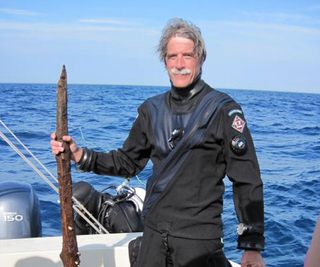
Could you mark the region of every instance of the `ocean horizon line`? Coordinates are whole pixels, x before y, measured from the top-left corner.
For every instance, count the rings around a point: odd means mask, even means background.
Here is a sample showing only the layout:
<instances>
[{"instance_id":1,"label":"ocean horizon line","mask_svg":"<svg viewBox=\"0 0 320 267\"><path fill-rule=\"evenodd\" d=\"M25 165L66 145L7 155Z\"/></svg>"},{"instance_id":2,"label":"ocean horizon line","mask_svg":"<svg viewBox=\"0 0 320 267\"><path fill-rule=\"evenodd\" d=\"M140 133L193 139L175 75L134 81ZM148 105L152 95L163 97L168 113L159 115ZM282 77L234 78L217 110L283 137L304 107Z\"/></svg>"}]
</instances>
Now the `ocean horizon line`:
<instances>
[{"instance_id":1,"label":"ocean horizon line","mask_svg":"<svg viewBox=\"0 0 320 267\"><path fill-rule=\"evenodd\" d=\"M211 86L214 88L218 90L222 90L243 91L266 92L271 93L287 93L308 94L315 94L319 96L320 92L314 91L285 90L275 89L263 89L243 88L227 87ZM68 86L101 86L109 86L113 87L117 86L128 87L145 87L158 88L169 89L171 85L153 85L131 84L119 84L115 83L113 84L105 83L107 84L101 83L68 83ZM53 86L57 85L57 83L47 82L0 82L0 85L21 85L25 84L30 85L48 85Z\"/></svg>"}]
</instances>

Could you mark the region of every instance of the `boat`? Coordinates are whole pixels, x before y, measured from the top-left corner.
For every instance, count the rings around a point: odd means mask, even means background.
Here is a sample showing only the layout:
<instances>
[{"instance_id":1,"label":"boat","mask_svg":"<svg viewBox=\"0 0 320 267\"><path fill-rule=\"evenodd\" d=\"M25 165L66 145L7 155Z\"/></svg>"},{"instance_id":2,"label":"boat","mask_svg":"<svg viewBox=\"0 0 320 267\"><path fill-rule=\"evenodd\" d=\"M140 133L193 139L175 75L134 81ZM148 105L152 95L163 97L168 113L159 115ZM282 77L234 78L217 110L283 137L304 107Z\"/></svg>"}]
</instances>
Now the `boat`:
<instances>
[{"instance_id":1,"label":"boat","mask_svg":"<svg viewBox=\"0 0 320 267\"><path fill-rule=\"evenodd\" d=\"M75 225L80 256L80 267L130 267L128 245L130 241L142 235L142 229L137 215L141 212L145 193L145 189L129 187L126 181L120 185L112 187L116 193L98 192L90 184L81 182L74 185L72 199L74 204L73 208L77 213L75 217ZM0 184L0 262L2 267L64 267L60 257L62 246L62 236L48 237L42 236L40 205L36 192L30 184L5 181ZM28 157L0 131L0 137L58 194L57 180L54 176L13 133L0 119L2 124L27 153ZM101 222L101 213L103 219L111 214L113 207L129 211L124 217L116 215L108 224L108 231ZM240 267L237 263L230 261L233 267ZM108 211L97 214L96 210ZM94 230L86 232L87 227ZM93 198L96 202L92 203Z\"/></svg>"},{"instance_id":2,"label":"boat","mask_svg":"<svg viewBox=\"0 0 320 267\"><path fill-rule=\"evenodd\" d=\"M31 185L13 182L5 182L0 184L0 258L1 266L8 267L64 267L60 258L60 254L62 246L62 236L50 237L42 237L39 203L36 194ZM89 234L77 235L77 241L80 254L80 267L130 267L129 261L128 246L130 241L142 235L142 232L129 232L125 233ZM96 191L88 183L80 183L80 186L76 187L86 196L90 196L90 199L97 199L102 196L107 196ZM121 231L125 231L128 227L126 223L121 223L116 230ZM136 203L135 208L141 209L139 202L136 198L132 203ZM80 200L82 195L76 194L79 190L75 190L74 193ZM240 265L230 261L233 267L239 267ZM76 226L81 222L76 218ZM130 227L135 227L134 224L130 223ZM118 190L123 190L124 184ZM133 191L126 188L128 193ZM130 194L131 199L135 194ZM81 231L81 225L77 231ZM133 201L127 199L124 201ZM129 228L130 231L135 229ZM109 200L110 195L107 195Z\"/></svg>"},{"instance_id":3,"label":"boat","mask_svg":"<svg viewBox=\"0 0 320 267\"><path fill-rule=\"evenodd\" d=\"M57 237L46 237L32 238L16 239L0 240L0 258L1 266L8 267L64 267L59 256L61 250L62 240L61 235ZM83 235L77 236L77 240L80 254L80 267L129 267L128 244L131 240L141 235L141 233L116 233L114 234L88 235ZM232 267L240 267L240 265L231 261Z\"/></svg>"}]
</instances>

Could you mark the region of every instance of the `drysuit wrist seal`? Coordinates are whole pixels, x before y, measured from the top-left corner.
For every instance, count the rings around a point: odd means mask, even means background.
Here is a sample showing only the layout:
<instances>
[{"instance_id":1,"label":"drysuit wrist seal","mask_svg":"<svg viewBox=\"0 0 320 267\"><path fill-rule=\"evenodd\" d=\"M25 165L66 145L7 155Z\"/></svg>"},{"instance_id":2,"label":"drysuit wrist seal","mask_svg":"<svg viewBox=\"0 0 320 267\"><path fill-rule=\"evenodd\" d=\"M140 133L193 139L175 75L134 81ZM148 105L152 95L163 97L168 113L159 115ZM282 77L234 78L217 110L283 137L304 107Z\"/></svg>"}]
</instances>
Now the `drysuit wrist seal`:
<instances>
[{"instance_id":1,"label":"drysuit wrist seal","mask_svg":"<svg viewBox=\"0 0 320 267\"><path fill-rule=\"evenodd\" d=\"M82 156L79 161L79 162L76 163L76 167L81 171L86 172L90 171L90 167L93 153L93 151L85 147L84 146Z\"/></svg>"}]
</instances>

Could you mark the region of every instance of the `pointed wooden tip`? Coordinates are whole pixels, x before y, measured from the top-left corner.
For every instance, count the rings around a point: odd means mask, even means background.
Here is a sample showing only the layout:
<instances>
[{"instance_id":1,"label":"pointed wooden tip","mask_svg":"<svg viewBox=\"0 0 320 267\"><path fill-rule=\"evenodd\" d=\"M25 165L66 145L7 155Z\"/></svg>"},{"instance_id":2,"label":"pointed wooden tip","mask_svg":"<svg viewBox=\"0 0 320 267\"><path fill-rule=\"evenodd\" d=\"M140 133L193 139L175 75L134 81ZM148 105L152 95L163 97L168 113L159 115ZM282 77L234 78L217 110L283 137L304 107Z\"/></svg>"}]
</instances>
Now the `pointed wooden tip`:
<instances>
[{"instance_id":1,"label":"pointed wooden tip","mask_svg":"<svg viewBox=\"0 0 320 267\"><path fill-rule=\"evenodd\" d=\"M65 65L62 66L62 70L61 74L60 79L66 79L67 73L66 75L66 70Z\"/></svg>"}]
</instances>

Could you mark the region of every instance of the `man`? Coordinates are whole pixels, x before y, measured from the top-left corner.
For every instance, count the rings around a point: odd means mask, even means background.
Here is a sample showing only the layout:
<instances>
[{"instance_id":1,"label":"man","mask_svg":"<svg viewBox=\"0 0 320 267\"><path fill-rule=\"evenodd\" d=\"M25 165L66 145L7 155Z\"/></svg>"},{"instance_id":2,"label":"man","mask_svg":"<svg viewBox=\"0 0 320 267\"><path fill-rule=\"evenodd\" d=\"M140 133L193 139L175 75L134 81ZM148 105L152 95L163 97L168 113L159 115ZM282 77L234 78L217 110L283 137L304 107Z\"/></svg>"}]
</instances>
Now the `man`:
<instances>
[{"instance_id":1,"label":"man","mask_svg":"<svg viewBox=\"0 0 320 267\"><path fill-rule=\"evenodd\" d=\"M239 221L238 230L238 248L244 249L241 266L264 266L260 251L264 249L264 223L262 183L254 146L241 107L228 96L213 89L201 79L202 65L206 57L205 45L200 31L196 26L181 19L172 19L163 31L158 50L167 70L171 84L171 90L164 94L148 99L138 109L139 114L133 125L129 135L122 148L108 153L100 153L84 148L79 148L70 136L63 137L69 143L73 159L81 170L102 174L132 177L141 171L150 158L153 164L153 175L148 179L146 197L143 210L144 232L136 266L153 267L172 266L197 267L230 266L223 252L222 235L222 222L221 218L224 187L223 179L226 174L233 183L235 207ZM56 137L53 133L51 144L54 155L60 153L63 149L61 142L54 141Z\"/></svg>"}]
</instances>

